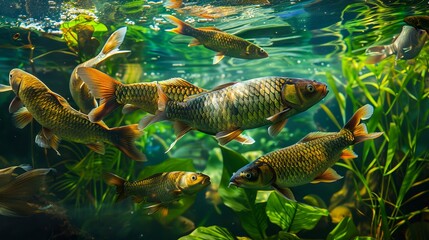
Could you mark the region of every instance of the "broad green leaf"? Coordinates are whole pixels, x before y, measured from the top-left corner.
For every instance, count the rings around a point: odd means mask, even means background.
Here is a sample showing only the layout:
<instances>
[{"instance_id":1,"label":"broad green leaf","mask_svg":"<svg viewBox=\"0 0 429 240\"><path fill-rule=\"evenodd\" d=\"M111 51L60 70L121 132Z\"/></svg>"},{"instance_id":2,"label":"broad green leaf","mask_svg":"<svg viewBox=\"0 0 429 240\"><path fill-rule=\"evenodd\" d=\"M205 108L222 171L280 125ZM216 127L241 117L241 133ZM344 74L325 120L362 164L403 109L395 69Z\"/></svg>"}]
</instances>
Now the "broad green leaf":
<instances>
[{"instance_id":1,"label":"broad green leaf","mask_svg":"<svg viewBox=\"0 0 429 240\"><path fill-rule=\"evenodd\" d=\"M277 193L273 191L270 196L267 203L266 211L267 215L271 222L280 226L283 230L294 233L305 229L309 230L314 228L322 216L328 216L328 210L319 208L296 202L288 200L281 196Z\"/></svg>"},{"instance_id":2,"label":"broad green leaf","mask_svg":"<svg viewBox=\"0 0 429 240\"><path fill-rule=\"evenodd\" d=\"M285 231L280 231L277 235L271 236L266 239L269 240L298 240L301 239L294 234L290 233L289 233Z\"/></svg>"},{"instance_id":3,"label":"broad green leaf","mask_svg":"<svg viewBox=\"0 0 429 240\"><path fill-rule=\"evenodd\" d=\"M208 227L199 227L196 229L190 234L186 236L179 238L179 240L203 240L210 239L229 240L233 240L235 239L233 235L225 228L224 228L217 226L212 226Z\"/></svg>"},{"instance_id":4,"label":"broad green leaf","mask_svg":"<svg viewBox=\"0 0 429 240\"><path fill-rule=\"evenodd\" d=\"M326 239L329 240L348 240L358 235L358 232L355 225L354 224L352 219L348 217L345 217L328 235Z\"/></svg>"},{"instance_id":5,"label":"broad green leaf","mask_svg":"<svg viewBox=\"0 0 429 240\"><path fill-rule=\"evenodd\" d=\"M230 178L235 171L248 163L248 161L240 154L230 149L223 147L221 147L223 162L223 170L221 184L220 183L219 193L225 205L229 207L237 213L240 219L241 225L252 238L257 239L266 238L265 232L268 226L268 220L263 208L264 204L255 204L257 192L256 190L252 190L235 187L228 188Z\"/></svg>"}]
</instances>

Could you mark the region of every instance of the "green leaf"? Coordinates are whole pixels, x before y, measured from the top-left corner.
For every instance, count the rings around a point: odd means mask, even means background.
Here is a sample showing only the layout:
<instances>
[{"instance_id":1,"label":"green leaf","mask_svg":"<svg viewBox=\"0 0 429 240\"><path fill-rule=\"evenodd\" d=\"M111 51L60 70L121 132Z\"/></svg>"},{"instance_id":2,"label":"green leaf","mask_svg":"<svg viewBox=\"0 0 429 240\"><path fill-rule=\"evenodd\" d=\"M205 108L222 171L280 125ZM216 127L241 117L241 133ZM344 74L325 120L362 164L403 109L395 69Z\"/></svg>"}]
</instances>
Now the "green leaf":
<instances>
[{"instance_id":1,"label":"green leaf","mask_svg":"<svg viewBox=\"0 0 429 240\"><path fill-rule=\"evenodd\" d=\"M261 239L266 237L265 232L268 226L268 220L264 210L265 203L255 203L257 192L256 190L252 190L236 187L228 188L230 178L233 172L237 171L240 168L249 162L240 154L230 149L223 147L221 147L223 162L223 170L219 193L225 205L235 211L238 215L242 226L251 237L255 239Z\"/></svg>"},{"instance_id":2,"label":"green leaf","mask_svg":"<svg viewBox=\"0 0 429 240\"><path fill-rule=\"evenodd\" d=\"M347 217L345 217L328 235L326 239L329 240L346 240L351 239L359 234L351 218Z\"/></svg>"},{"instance_id":3,"label":"green leaf","mask_svg":"<svg viewBox=\"0 0 429 240\"><path fill-rule=\"evenodd\" d=\"M171 158L164 161L159 164L150 166L146 166L141 172L138 177L138 179L143 179L148 177L157 173L165 172L178 171L186 171L195 172L196 170L191 159L183 159Z\"/></svg>"},{"instance_id":4,"label":"green leaf","mask_svg":"<svg viewBox=\"0 0 429 240\"><path fill-rule=\"evenodd\" d=\"M233 240L235 239L233 235L225 228L224 228L217 226L212 226L208 227L199 227L193 231L193 232L186 236L179 238L179 240L197 240L210 239L229 240Z\"/></svg>"},{"instance_id":5,"label":"green leaf","mask_svg":"<svg viewBox=\"0 0 429 240\"><path fill-rule=\"evenodd\" d=\"M283 231L280 231L277 235L271 236L268 238L266 239L269 240L297 240L301 239L294 234Z\"/></svg>"},{"instance_id":6,"label":"green leaf","mask_svg":"<svg viewBox=\"0 0 429 240\"><path fill-rule=\"evenodd\" d=\"M294 233L305 229L309 230L314 228L322 216L328 216L328 210L319 208L296 202L287 200L274 191L270 196L267 203L266 211L267 215L271 222L280 226L283 230Z\"/></svg>"},{"instance_id":7,"label":"green leaf","mask_svg":"<svg viewBox=\"0 0 429 240\"><path fill-rule=\"evenodd\" d=\"M398 126L394 123L390 123L389 136L389 140L387 153L386 162L384 169L384 176L386 176L386 174L388 171L394 157L395 156L398 145L399 136L400 134L400 130Z\"/></svg>"}]
</instances>

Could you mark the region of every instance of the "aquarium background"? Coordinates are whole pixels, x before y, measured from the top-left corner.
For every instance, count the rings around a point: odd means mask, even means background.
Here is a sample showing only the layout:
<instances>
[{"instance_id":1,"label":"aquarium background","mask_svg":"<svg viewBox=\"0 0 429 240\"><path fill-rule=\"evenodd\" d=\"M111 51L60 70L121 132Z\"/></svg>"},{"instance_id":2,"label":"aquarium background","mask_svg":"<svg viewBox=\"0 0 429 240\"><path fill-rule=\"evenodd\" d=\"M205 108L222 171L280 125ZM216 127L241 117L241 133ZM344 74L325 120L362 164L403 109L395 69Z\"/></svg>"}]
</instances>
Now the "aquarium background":
<instances>
[{"instance_id":1,"label":"aquarium background","mask_svg":"<svg viewBox=\"0 0 429 240\"><path fill-rule=\"evenodd\" d=\"M21 0L0 2L0 84L8 84L8 72L14 68L20 68L38 77L53 91L63 96L75 107L68 88L70 75L76 65L96 55L112 32L127 25L127 35L120 49L131 50L130 55L113 57L98 68L125 83L148 82L180 77L200 87L210 89L221 84L268 76L284 76L311 79L327 83L330 91L326 98L307 111L291 118L278 137L269 137L266 127L244 131L257 141L250 146L232 142L221 148L213 137L194 130L182 138L170 152L164 153L175 137L171 122L162 122L150 125L136 144L149 157L147 162L135 162L113 147L107 146L105 155L96 154L83 145L65 141L59 145L60 157L54 151L40 148L33 141L41 126L34 122L22 130L15 127L7 107L15 95L10 91L0 94L0 168L28 163L34 168L52 167L57 170L56 178L49 183L49 193L42 196L48 206L43 213L27 217L0 217L1 239L247 239L428 239L429 178L428 174L429 106L428 46L413 60L400 60L390 57L375 65L365 64L365 50L370 46L390 44L404 24L403 18L412 15L428 15L428 1L290 1L270 0L268 4L235 6L231 1L185 1L180 8L168 8L166 2L137 0L105 1L98 0L64 1ZM369 103L375 107L374 116L367 122L368 132L383 131L383 137L352 146L359 157L353 160L339 160L333 168L345 178L333 183L307 184L293 189L297 202L288 201L275 193L228 187L229 177L240 167L266 153L294 144L307 134L314 131L338 131L358 107ZM139 204L134 204L131 199L115 203L115 189L104 182L101 177L104 172L111 172L130 180L141 179L155 173L175 170L200 171L210 176L212 184L194 197L184 199L170 208L167 217L158 213L148 216ZM191 38L164 31L175 27L162 18L162 14L173 14L195 26L213 26L256 43L268 52L270 58L249 60L226 57L217 65L211 65L214 52L201 46L188 48ZM146 113L139 111L126 115L117 110L104 120L111 127L137 123ZM90 27L94 34L82 43L76 42L77 26Z\"/></svg>"}]
</instances>

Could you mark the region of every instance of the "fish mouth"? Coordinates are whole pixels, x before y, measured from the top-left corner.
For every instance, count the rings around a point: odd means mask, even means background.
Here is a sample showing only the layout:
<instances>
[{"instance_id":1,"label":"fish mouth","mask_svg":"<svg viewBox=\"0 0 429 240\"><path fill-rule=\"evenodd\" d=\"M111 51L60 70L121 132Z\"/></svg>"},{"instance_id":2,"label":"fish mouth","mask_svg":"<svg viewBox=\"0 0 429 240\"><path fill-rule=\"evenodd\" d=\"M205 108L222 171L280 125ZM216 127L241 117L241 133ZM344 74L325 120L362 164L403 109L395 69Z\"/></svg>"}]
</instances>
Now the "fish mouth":
<instances>
[{"instance_id":1,"label":"fish mouth","mask_svg":"<svg viewBox=\"0 0 429 240\"><path fill-rule=\"evenodd\" d=\"M239 187L240 184L234 180L231 180L229 184L228 183L228 188L230 188L232 186Z\"/></svg>"},{"instance_id":2,"label":"fish mouth","mask_svg":"<svg viewBox=\"0 0 429 240\"><path fill-rule=\"evenodd\" d=\"M210 177L206 177L208 178L204 178L201 183L201 184L206 186L207 185L211 184Z\"/></svg>"}]
</instances>

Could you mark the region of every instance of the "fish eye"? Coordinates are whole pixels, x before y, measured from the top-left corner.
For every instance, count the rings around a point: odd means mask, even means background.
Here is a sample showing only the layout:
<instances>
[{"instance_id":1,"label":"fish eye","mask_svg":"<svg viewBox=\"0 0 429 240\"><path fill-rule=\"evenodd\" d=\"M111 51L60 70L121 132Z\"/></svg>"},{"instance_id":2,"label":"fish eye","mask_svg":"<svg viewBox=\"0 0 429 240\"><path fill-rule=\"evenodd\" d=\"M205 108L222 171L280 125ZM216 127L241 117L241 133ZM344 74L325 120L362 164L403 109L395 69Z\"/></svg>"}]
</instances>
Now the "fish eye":
<instances>
[{"instance_id":1,"label":"fish eye","mask_svg":"<svg viewBox=\"0 0 429 240\"><path fill-rule=\"evenodd\" d=\"M261 53L265 53L265 50L261 48L262 49L259 49L260 54Z\"/></svg>"},{"instance_id":2,"label":"fish eye","mask_svg":"<svg viewBox=\"0 0 429 240\"><path fill-rule=\"evenodd\" d=\"M245 176L247 179L251 179L252 178L252 174L249 172L245 174Z\"/></svg>"},{"instance_id":3,"label":"fish eye","mask_svg":"<svg viewBox=\"0 0 429 240\"><path fill-rule=\"evenodd\" d=\"M195 181L196 179L197 181L197 176L196 175L192 175L191 178L191 180Z\"/></svg>"},{"instance_id":4,"label":"fish eye","mask_svg":"<svg viewBox=\"0 0 429 240\"><path fill-rule=\"evenodd\" d=\"M311 92L310 93L314 92L315 89L313 85L312 84L308 84L306 87L307 91Z\"/></svg>"}]
</instances>

